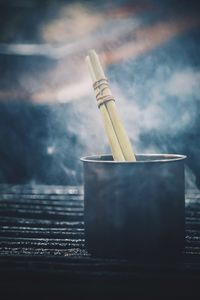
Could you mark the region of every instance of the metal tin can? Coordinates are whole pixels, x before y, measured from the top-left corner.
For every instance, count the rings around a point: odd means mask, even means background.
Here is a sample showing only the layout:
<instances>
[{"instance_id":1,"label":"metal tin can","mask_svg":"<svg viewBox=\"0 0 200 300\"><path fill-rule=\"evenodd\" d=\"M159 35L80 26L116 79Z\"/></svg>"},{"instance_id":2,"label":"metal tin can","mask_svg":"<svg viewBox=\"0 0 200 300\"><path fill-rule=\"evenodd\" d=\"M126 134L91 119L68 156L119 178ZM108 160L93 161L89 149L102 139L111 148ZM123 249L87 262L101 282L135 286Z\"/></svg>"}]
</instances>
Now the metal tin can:
<instances>
[{"instance_id":1,"label":"metal tin can","mask_svg":"<svg viewBox=\"0 0 200 300\"><path fill-rule=\"evenodd\" d=\"M176 257L180 254L184 247L185 229L185 215L184 160L187 156L174 154L140 154L136 155L137 162L123 162L113 161L112 155L90 156L81 158L84 166L84 203L85 231L86 245L89 253L96 256L111 257L153 257L157 258Z\"/></svg>"}]
</instances>

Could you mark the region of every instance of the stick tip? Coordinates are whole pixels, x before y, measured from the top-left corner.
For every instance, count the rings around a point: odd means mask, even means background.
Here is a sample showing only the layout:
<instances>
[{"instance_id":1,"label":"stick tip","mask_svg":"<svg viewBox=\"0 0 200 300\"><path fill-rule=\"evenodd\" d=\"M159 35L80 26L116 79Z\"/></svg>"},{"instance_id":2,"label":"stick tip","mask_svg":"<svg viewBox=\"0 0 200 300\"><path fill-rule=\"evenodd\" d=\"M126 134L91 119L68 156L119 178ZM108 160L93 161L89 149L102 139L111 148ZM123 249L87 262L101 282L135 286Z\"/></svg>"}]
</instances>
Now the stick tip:
<instances>
[{"instance_id":1,"label":"stick tip","mask_svg":"<svg viewBox=\"0 0 200 300\"><path fill-rule=\"evenodd\" d=\"M94 49L90 49L89 51L89 55L92 54L96 54L96 51Z\"/></svg>"},{"instance_id":2,"label":"stick tip","mask_svg":"<svg viewBox=\"0 0 200 300\"><path fill-rule=\"evenodd\" d=\"M98 57L98 56L95 50L94 49L90 49L89 52L89 56L92 60L92 58L95 59Z\"/></svg>"},{"instance_id":3,"label":"stick tip","mask_svg":"<svg viewBox=\"0 0 200 300\"><path fill-rule=\"evenodd\" d=\"M85 58L85 62L88 62L89 61L89 57L88 54Z\"/></svg>"}]
</instances>

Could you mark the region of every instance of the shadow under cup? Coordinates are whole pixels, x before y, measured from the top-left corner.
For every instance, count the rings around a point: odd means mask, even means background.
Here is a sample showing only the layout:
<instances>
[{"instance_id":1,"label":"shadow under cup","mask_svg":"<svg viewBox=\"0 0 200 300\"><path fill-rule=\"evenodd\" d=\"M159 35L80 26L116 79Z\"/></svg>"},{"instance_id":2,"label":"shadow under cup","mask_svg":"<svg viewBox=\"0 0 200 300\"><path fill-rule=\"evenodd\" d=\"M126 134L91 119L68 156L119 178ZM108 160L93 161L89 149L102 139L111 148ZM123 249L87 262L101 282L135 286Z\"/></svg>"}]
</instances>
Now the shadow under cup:
<instances>
[{"instance_id":1,"label":"shadow under cup","mask_svg":"<svg viewBox=\"0 0 200 300\"><path fill-rule=\"evenodd\" d=\"M136 155L137 162L117 162L113 160L111 155L93 156L81 158L84 166L84 202L85 232L86 244L88 252L95 256L110 257L133 257L137 258L141 257L170 258L179 256L184 248L185 228L185 219L184 160L187 156L171 154L160 154L156 155L147 154L143 155Z\"/></svg>"}]
</instances>

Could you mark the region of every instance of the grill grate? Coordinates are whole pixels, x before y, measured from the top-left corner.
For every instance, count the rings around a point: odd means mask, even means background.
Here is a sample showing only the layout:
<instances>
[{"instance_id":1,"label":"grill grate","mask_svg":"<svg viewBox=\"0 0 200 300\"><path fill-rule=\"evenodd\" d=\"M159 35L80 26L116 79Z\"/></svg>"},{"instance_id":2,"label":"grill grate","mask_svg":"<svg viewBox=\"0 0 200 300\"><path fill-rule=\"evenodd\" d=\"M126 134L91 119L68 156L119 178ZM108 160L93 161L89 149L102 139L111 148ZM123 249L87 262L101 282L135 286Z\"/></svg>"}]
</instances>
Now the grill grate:
<instances>
[{"instance_id":1,"label":"grill grate","mask_svg":"<svg viewBox=\"0 0 200 300\"><path fill-rule=\"evenodd\" d=\"M83 213L83 191L81 187L45 186L28 186L0 185L0 274L17 274L21 272L32 273L64 274L65 278L82 280L98 278L109 280L120 279L120 282L135 278L163 278L167 279L176 277L184 279L193 278L200 278L200 192L192 190L186 192L186 246L182 257L180 261L175 263L161 264L157 265L154 263L138 263L134 261L129 261L125 259L108 259L94 258L89 255L85 248Z\"/></svg>"}]
</instances>

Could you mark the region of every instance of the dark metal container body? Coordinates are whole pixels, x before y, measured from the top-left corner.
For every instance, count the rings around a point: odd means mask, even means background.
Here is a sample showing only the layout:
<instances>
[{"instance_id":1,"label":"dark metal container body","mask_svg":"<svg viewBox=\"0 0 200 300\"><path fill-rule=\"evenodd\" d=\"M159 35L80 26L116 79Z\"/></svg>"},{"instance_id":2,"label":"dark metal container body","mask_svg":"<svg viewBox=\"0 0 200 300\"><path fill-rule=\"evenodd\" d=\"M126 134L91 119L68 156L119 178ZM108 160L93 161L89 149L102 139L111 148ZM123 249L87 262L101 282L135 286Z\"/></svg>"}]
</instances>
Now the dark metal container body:
<instances>
[{"instance_id":1,"label":"dark metal container body","mask_svg":"<svg viewBox=\"0 0 200 300\"><path fill-rule=\"evenodd\" d=\"M120 162L112 161L112 156L105 155L101 156L94 156L82 158L84 165L85 215L85 225L86 243L88 251L95 256L121 257L175 257L180 254L184 246L185 230L185 218L184 211L185 207L184 194L184 160L185 156L179 155L137 155L137 162Z\"/></svg>"}]
</instances>

